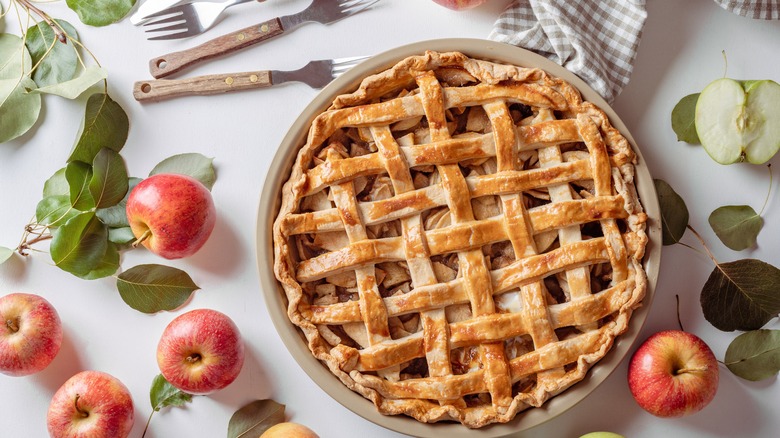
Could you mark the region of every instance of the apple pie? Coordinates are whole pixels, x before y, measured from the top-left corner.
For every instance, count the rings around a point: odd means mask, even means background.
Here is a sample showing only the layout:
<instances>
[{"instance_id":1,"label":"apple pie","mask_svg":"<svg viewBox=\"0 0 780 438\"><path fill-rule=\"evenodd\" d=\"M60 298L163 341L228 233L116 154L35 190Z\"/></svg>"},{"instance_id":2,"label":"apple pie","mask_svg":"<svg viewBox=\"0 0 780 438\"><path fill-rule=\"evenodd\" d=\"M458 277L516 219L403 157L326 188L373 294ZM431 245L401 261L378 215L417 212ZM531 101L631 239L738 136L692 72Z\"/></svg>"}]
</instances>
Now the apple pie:
<instances>
[{"instance_id":1,"label":"apple pie","mask_svg":"<svg viewBox=\"0 0 780 438\"><path fill-rule=\"evenodd\" d=\"M275 273L288 298L288 317L304 333L311 351L348 387L370 400L382 414L405 414L422 422L457 421L471 428L512 420L519 411L538 406L584 378L588 370L611 349L616 337L626 331L633 311L640 306L648 284L642 262L647 243L645 215L634 185L636 156L626 138L612 126L602 109L584 100L574 86L537 68L526 68L473 59L459 52L428 52L404 59L383 72L366 77L356 91L336 97L329 108L314 119L282 190L280 210L273 227Z\"/></svg>"}]
</instances>

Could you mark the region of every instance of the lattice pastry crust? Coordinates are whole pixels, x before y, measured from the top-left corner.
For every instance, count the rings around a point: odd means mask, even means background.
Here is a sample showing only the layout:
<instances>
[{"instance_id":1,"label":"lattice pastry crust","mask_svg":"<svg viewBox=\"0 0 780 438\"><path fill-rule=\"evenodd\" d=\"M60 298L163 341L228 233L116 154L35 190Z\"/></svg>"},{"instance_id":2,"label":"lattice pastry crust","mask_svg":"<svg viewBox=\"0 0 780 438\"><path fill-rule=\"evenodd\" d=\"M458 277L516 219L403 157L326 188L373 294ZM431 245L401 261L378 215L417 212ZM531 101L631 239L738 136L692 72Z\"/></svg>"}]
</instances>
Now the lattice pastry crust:
<instances>
[{"instance_id":1,"label":"lattice pastry crust","mask_svg":"<svg viewBox=\"0 0 780 438\"><path fill-rule=\"evenodd\" d=\"M611 125L603 111L582 98L571 85L542 71L472 59L460 53L430 53L405 59L384 72L366 78L354 93L338 96L330 108L315 119L282 192L282 206L274 225L275 273L289 300L288 317L304 332L311 350L346 386L370 399L383 414L406 414L426 423L454 419L471 428L510 420L521 410L538 406L575 383L612 347L614 338L626 330L632 311L640 305L646 289L646 277L641 263L646 245L645 217L634 187L634 155L627 140Z\"/></svg>"}]
</instances>

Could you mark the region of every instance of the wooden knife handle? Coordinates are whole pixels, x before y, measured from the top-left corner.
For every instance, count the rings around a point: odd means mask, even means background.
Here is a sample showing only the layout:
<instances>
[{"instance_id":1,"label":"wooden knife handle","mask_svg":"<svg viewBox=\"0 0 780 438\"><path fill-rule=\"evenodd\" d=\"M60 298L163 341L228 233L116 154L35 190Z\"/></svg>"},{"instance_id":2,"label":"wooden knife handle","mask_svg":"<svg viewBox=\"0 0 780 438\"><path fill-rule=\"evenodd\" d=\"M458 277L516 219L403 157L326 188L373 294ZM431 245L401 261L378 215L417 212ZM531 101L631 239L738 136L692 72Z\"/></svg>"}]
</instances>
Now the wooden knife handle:
<instances>
[{"instance_id":1,"label":"wooden knife handle","mask_svg":"<svg viewBox=\"0 0 780 438\"><path fill-rule=\"evenodd\" d=\"M230 74L219 74L180 79L164 79L135 82L133 94L138 102L153 101L182 96L195 95L207 95L258 88L263 88L272 85L271 75L270 71L259 71Z\"/></svg>"},{"instance_id":2,"label":"wooden knife handle","mask_svg":"<svg viewBox=\"0 0 780 438\"><path fill-rule=\"evenodd\" d=\"M195 64L221 55L225 55L282 34L284 30L278 17L260 24L255 25L215 38L195 47L183 51L173 52L150 60L149 66L152 76L156 78L162 78L180 71Z\"/></svg>"}]
</instances>

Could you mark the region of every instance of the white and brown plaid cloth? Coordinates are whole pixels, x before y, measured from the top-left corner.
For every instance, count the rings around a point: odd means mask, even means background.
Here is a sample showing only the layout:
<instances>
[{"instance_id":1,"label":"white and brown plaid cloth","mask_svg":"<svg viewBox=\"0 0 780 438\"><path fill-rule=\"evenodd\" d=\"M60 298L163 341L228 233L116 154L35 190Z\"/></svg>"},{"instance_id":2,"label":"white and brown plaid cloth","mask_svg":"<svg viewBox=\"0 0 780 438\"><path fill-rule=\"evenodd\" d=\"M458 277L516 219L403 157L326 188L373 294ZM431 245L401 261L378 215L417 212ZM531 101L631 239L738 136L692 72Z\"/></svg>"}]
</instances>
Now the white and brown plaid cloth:
<instances>
[{"instance_id":1,"label":"white and brown plaid cloth","mask_svg":"<svg viewBox=\"0 0 780 438\"><path fill-rule=\"evenodd\" d=\"M488 39L522 47L536 52L565 67L579 76L609 102L613 101L629 81L647 14L646 0L514 0L497 20ZM722 8L745 17L756 19L775 20L780 19L780 0L713 0Z\"/></svg>"},{"instance_id":2,"label":"white and brown plaid cloth","mask_svg":"<svg viewBox=\"0 0 780 438\"><path fill-rule=\"evenodd\" d=\"M729 11L742 16L754 19L772 20L776 20L780 19L780 0L715 0L722 8Z\"/></svg>"},{"instance_id":3,"label":"white and brown plaid cloth","mask_svg":"<svg viewBox=\"0 0 780 438\"><path fill-rule=\"evenodd\" d=\"M557 0L517 0L510 4L497 20L491 33L489 39L522 47L536 52L565 67L580 77L609 102L613 100L627 83L631 74L642 31L647 15L645 0L591 0L579 1Z\"/></svg>"}]
</instances>

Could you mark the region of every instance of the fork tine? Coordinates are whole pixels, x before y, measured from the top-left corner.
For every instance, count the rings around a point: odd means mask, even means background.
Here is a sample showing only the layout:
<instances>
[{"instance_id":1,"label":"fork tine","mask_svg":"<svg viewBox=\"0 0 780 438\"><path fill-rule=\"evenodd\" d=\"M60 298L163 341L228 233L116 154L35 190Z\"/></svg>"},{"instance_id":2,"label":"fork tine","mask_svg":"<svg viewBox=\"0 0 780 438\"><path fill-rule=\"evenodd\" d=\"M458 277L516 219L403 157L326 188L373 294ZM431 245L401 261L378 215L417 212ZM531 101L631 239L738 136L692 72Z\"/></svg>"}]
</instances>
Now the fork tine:
<instances>
[{"instance_id":1,"label":"fork tine","mask_svg":"<svg viewBox=\"0 0 780 438\"><path fill-rule=\"evenodd\" d=\"M187 20L183 14L180 13L171 17L147 22L142 25L144 26L154 26L169 23L182 22L186 22Z\"/></svg>"},{"instance_id":2,"label":"fork tine","mask_svg":"<svg viewBox=\"0 0 780 438\"><path fill-rule=\"evenodd\" d=\"M189 5L187 4L184 5L176 6L168 8L163 10L143 17L144 21L152 18L162 17L176 13L183 14L184 12L184 6Z\"/></svg>"},{"instance_id":3,"label":"fork tine","mask_svg":"<svg viewBox=\"0 0 780 438\"><path fill-rule=\"evenodd\" d=\"M176 30L186 31L190 30L186 22L184 23L179 23L157 28L149 29L144 30L148 33L167 31L178 31Z\"/></svg>"},{"instance_id":4,"label":"fork tine","mask_svg":"<svg viewBox=\"0 0 780 438\"><path fill-rule=\"evenodd\" d=\"M148 40L163 40L176 39L188 37L192 36L197 35L201 32L196 28L192 28L182 32L178 32L165 35L161 35L148 38Z\"/></svg>"},{"instance_id":5,"label":"fork tine","mask_svg":"<svg viewBox=\"0 0 780 438\"><path fill-rule=\"evenodd\" d=\"M352 15L361 12L370 8L381 0L368 0L368 2L362 1L353 5L347 6L342 9L342 12L347 15Z\"/></svg>"},{"instance_id":6,"label":"fork tine","mask_svg":"<svg viewBox=\"0 0 780 438\"><path fill-rule=\"evenodd\" d=\"M333 66L339 66L348 64L352 65L356 64L365 59L369 58L369 56L356 56L354 57L337 58L333 59Z\"/></svg>"}]
</instances>

